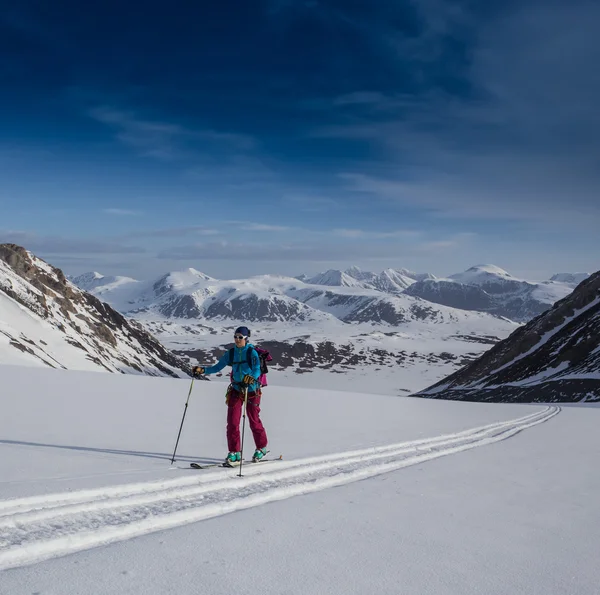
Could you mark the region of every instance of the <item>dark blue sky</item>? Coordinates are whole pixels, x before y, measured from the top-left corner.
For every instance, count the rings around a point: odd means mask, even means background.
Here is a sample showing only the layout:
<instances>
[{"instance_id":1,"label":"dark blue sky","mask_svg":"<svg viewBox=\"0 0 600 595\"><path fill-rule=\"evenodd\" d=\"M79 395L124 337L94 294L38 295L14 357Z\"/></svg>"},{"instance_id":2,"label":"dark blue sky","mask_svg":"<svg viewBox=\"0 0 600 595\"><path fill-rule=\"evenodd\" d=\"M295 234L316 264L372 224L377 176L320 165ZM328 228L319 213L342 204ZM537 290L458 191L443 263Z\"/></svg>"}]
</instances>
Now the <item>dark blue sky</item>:
<instances>
[{"instance_id":1,"label":"dark blue sky","mask_svg":"<svg viewBox=\"0 0 600 595\"><path fill-rule=\"evenodd\" d=\"M482 262L492 262L516 274L542 277L559 270L600 269L600 120L597 107L600 103L600 6L590 1L525 0L496 3L477 1L242 0L234 2L116 3L47 2L24 0L13 6L0 5L0 241L17 241L73 274L89 270L146 277L191 265L219 278L271 272L294 274L356 264L371 269L404 266L443 275Z\"/></svg>"}]
</instances>

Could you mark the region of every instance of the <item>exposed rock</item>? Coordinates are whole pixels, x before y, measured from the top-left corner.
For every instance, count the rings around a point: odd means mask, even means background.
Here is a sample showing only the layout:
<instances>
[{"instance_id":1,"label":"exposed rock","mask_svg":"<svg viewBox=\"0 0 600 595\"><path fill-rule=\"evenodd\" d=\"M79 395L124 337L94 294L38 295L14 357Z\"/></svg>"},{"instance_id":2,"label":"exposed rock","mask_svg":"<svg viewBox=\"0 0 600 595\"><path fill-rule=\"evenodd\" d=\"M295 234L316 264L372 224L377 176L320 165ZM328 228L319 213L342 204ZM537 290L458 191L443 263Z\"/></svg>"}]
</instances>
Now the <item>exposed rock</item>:
<instances>
[{"instance_id":1,"label":"exposed rock","mask_svg":"<svg viewBox=\"0 0 600 595\"><path fill-rule=\"evenodd\" d=\"M538 402L561 401L600 400L600 271L581 283L572 294L556 303L551 309L518 329L471 364L419 394L436 398L458 399L484 401L534 401Z\"/></svg>"},{"instance_id":2,"label":"exposed rock","mask_svg":"<svg viewBox=\"0 0 600 595\"><path fill-rule=\"evenodd\" d=\"M67 280L63 272L33 255L22 247L12 244L0 244L0 291L36 315L46 320L59 332L64 333L66 342L86 352L89 360L110 371L126 371L130 368L141 373L179 376L190 368L165 348L136 322L129 320L108 305L92 295L81 290ZM53 358L44 348L45 343L30 339L29 342L38 348L33 354L50 366ZM13 337L13 344L23 350L23 337Z\"/></svg>"}]
</instances>

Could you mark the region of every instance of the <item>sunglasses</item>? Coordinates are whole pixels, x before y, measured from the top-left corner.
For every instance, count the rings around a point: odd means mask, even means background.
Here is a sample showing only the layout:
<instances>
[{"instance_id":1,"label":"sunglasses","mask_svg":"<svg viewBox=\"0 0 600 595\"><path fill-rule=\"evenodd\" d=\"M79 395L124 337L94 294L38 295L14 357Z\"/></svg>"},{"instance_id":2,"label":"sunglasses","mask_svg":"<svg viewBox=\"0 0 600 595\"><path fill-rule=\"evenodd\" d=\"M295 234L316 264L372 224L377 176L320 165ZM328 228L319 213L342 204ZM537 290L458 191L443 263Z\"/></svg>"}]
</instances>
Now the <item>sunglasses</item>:
<instances>
[{"instance_id":1,"label":"sunglasses","mask_svg":"<svg viewBox=\"0 0 600 595\"><path fill-rule=\"evenodd\" d=\"M236 334L238 335L234 335L234 339L245 339L246 337L242 335Z\"/></svg>"}]
</instances>

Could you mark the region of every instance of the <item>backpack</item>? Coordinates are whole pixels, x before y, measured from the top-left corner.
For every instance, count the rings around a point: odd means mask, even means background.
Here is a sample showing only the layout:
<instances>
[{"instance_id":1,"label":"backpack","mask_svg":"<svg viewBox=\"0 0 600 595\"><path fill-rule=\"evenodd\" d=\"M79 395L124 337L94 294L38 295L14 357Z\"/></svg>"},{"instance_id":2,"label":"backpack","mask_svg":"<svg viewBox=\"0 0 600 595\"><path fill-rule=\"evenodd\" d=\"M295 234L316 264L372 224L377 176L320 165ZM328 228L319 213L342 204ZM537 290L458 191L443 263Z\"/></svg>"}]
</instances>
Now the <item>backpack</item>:
<instances>
[{"instance_id":1,"label":"backpack","mask_svg":"<svg viewBox=\"0 0 600 595\"><path fill-rule=\"evenodd\" d=\"M269 352L260 348L254 347L246 351L247 361L248 366L252 369L252 351L255 350L259 358L261 378L258 379L261 380L261 383L264 387L266 384L266 378L263 383L262 377L268 374L268 370L267 361L271 361L272 359ZM234 363L234 352L235 348L230 348L229 353L229 360L228 362L231 367Z\"/></svg>"}]
</instances>

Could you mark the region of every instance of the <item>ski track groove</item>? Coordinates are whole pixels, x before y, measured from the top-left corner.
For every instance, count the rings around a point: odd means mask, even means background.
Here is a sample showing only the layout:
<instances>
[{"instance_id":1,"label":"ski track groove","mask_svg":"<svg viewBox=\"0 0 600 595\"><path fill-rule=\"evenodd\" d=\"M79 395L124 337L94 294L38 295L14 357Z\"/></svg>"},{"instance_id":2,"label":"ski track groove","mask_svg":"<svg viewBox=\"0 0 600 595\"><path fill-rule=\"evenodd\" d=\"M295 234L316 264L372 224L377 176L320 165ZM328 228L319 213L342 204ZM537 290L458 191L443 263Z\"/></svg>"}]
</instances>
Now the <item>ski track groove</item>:
<instances>
[{"instance_id":1,"label":"ski track groove","mask_svg":"<svg viewBox=\"0 0 600 595\"><path fill-rule=\"evenodd\" d=\"M0 501L0 570L25 565L214 517L267 503L342 485L506 439L528 428L549 420L560 412L560 406L550 406L545 409L520 418L486 425L455 433L390 445L273 463L261 468L260 464L244 466L244 478L238 478L237 473L224 475L223 469L198 471L199 475L161 481L155 481Z\"/></svg>"}]
</instances>

